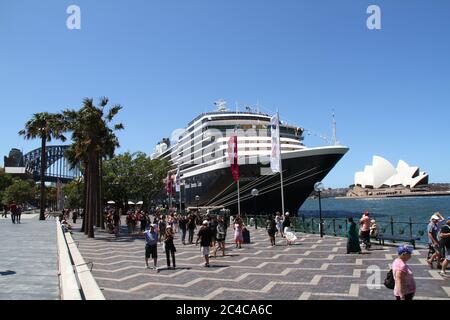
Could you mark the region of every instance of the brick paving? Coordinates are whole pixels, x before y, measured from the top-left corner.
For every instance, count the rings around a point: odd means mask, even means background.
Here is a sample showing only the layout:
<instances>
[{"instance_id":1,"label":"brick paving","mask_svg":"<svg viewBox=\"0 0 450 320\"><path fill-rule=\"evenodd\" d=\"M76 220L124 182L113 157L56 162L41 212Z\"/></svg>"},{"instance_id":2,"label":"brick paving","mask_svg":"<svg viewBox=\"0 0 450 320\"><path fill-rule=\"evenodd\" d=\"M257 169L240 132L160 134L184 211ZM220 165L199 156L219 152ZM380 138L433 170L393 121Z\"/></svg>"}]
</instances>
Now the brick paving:
<instances>
[{"instance_id":1,"label":"brick paving","mask_svg":"<svg viewBox=\"0 0 450 320\"><path fill-rule=\"evenodd\" d=\"M95 239L89 239L79 232L74 232L74 237L85 260L93 263L93 275L107 299L134 300L188 299L211 300L317 300L324 299L393 300L393 292L381 285L369 289L367 279L374 274L367 271L368 267L380 269L381 284L396 254L395 247L373 245L372 250L361 255L356 254L346 255L346 238L325 236L322 240L318 235L297 234L298 238L296 245L287 247L283 238L277 238L277 247L269 246L270 242L265 230L251 228L252 243L236 249L232 243L233 230L228 228L227 243L228 251L226 257L211 258L211 268L203 267L204 261L197 246L193 245L182 246L179 233L175 237L177 270L165 269L166 261L165 254L159 245L158 250L160 271L145 269L144 254L145 243L142 237L131 237L124 235L118 238L103 231L97 230ZM415 251L409 263L413 269L418 288L416 299L450 299L450 279L441 277L436 270L430 270L426 262L427 249L420 249Z\"/></svg>"}]
</instances>

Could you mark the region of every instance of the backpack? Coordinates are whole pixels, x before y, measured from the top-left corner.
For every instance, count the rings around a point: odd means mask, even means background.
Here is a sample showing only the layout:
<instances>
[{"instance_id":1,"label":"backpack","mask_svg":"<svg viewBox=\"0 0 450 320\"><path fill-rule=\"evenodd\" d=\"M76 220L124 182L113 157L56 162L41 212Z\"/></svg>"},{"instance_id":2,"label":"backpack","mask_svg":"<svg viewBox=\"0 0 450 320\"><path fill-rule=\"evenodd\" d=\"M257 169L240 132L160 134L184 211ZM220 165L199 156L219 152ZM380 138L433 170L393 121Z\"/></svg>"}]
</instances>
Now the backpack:
<instances>
[{"instance_id":1,"label":"backpack","mask_svg":"<svg viewBox=\"0 0 450 320\"><path fill-rule=\"evenodd\" d=\"M387 274L387 275L384 281L384 284L386 288L393 290L395 286L395 279L393 274L393 270L391 269Z\"/></svg>"}]
</instances>

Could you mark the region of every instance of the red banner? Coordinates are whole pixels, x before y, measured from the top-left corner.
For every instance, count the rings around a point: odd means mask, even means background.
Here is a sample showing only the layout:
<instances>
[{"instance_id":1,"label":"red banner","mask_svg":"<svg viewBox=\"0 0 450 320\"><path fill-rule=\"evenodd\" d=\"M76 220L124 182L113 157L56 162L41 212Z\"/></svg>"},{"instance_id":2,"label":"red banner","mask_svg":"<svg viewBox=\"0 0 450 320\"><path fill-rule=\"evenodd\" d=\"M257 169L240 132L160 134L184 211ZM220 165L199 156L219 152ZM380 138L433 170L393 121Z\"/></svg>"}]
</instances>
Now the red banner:
<instances>
[{"instance_id":1,"label":"red banner","mask_svg":"<svg viewBox=\"0 0 450 320\"><path fill-rule=\"evenodd\" d=\"M166 181L166 192L168 195L172 195L174 194L173 189L173 180L169 173L168 173Z\"/></svg>"},{"instance_id":2,"label":"red banner","mask_svg":"<svg viewBox=\"0 0 450 320\"><path fill-rule=\"evenodd\" d=\"M228 147L228 153L229 159L231 166L231 170L234 181L238 181L239 179L239 175L238 154L238 149L237 136L233 136L229 138Z\"/></svg>"}]
</instances>

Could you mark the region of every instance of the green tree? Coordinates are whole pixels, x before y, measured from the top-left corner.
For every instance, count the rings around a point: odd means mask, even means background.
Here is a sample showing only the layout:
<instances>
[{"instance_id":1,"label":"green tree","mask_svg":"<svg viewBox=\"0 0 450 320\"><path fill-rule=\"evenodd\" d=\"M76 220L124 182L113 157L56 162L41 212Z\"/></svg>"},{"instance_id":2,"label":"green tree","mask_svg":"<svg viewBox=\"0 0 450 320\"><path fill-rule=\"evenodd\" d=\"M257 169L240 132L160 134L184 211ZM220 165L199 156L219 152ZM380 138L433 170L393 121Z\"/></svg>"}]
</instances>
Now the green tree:
<instances>
[{"instance_id":1,"label":"green tree","mask_svg":"<svg viewBox=\"0 0 450 320\"><path fill-rule=\"evenodd\" d=\"M149 203L152 198L159 195L164 186L163 181L167 174L169 167L168 161L157 159L151 159L141 152L138 152L133 154L129 153L118 155L103 163L104 181L104 201L112 200L116 202L116 205L126 211L128 208L128 200L138 201L143 200L145 207Z\"/></svg>"},{"instance_id":2,"label":"green tree","mask_svg":"<svg viewBox=\"0 0 450 320\"><path fill-rule=\"evenodd\" d=\"M79 180L75 180L67 184L63 187L64 193L67 198L66 207L70 208L71 209L78 209L84 207L84 185L83 181Z\"/></svg>"},{"instance_id":3,"label":"green tree","mask_svg":"<svg viewBox=\"0 0 450 320\"><path fill-rule=\"evenodd\" d=\"M123 124L115 124L112 129L109 127L112 121L122 108L119 104L110 108L108 112L104 111L109 102L108 98L103 98L98 107L94 106L92 99L84 99L83 105L79 111L71 110L67 110L63 112L65 129L72 132L73 145L67 154L68 159L73 163L82 163L84 168L84 176L86 183L85 197L86 201L85 212L86 226L85 231L91 239L94 237L94 225L96 216L98 221L102 218L101 205L101 170L100 172L102 158L109 158L113 156L115 150L119 145L118 140L114 133L115 130L123 130Z\"/></svg>"},{"instance_id":4,"label":"green tree","mask_svg":"<svg viewBox=\"0 0 450 320\"><path fill-rule=\"evenodd\" d=\"M9 187L12 183L12 179L11 175L5 173L4 169L2 168L0 168L0 202L2 202L3 197L5 189ZM1 204L5 204L7 203L3 203Z\"/></svg>"},{"instance_id":5,"label":"green tree","mask_svg":"<svg viewBox=\"0 0 450 320\"><path fill-rule=\"evenodd\" d=\"M47 160L46 157L47 156L46 147L47 142L51 142L53 138L63 141L67 140L63 134L63 127L62 116L58 114L51 114L46 112L34 114L32 118L25 124L25 128L18 133L26 138L25 139L29 140L38 138L41 139L41 159L40 182L40 220L45 220L45 176Z\"/></svg>"},{"instance_id":6,"label":"green tree","mask_svg":"<svg viewBox=\"0 0 450 320\"><path fill-rule=\"evenodd\" d=\"M25 204L30 202L34 200L35 193L34 190L34 181L27 181L16 178L13 181L11 185L4 190L3 197L3 204L10 204L14 202L18 204Z\"/></svg>"}]
</instances>

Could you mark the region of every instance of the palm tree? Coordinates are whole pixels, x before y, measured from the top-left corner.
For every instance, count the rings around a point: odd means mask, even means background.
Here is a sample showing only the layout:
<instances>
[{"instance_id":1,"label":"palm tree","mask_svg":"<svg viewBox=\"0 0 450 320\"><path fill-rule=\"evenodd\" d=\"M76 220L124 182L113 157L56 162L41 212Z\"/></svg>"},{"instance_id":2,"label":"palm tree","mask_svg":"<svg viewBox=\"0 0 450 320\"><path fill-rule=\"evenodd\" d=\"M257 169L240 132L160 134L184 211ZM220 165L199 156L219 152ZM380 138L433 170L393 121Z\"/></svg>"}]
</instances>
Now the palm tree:
<instances>
[{"instance_id":1,"label":"palm tree","mask_svg":"<svg viewBox=\"0 0 450 320\"><path fill-rule=\"evenodd\" d=\"M78 111L70 110L63 111L66 130L72 131L72 138L74 142L68 154L68 158L72 163L76 162L83 163L85 170L85 181L86 191L85 220L85 233L92 238L94 237L94 225L96 220L100 223L102 218L101 207L101 196L100 188L101 184L100 167L100 163L102 158L112 157L116 148L119 147L119 142L113 131L123 129L123 124L115 124L112 130L109 126L113 119L123 107L119 105L112 106L106 114L105 109L109 102L108 98L102 98L98 107L94 106L92 99L84 99L82 108Z\"/></svg>"},{"instance_id":2,"label":"palm tree","mask_svg":"<svg viewBox=\"0 0 450 320\"><path fill-rule=\"evenodd\" d=\"M39 138L41 139L41 155L40 178L40 220L45 220L45 174L47 167L47 157L46 146L47 142L51 142L52 138L60 140L64 142L67 138L62 134L63 130L62 119L61 115L44 112L34 114L32 118L25 124L25 128L18 133L23 136L28 140Z\"/></svg>"}]
</instances>

